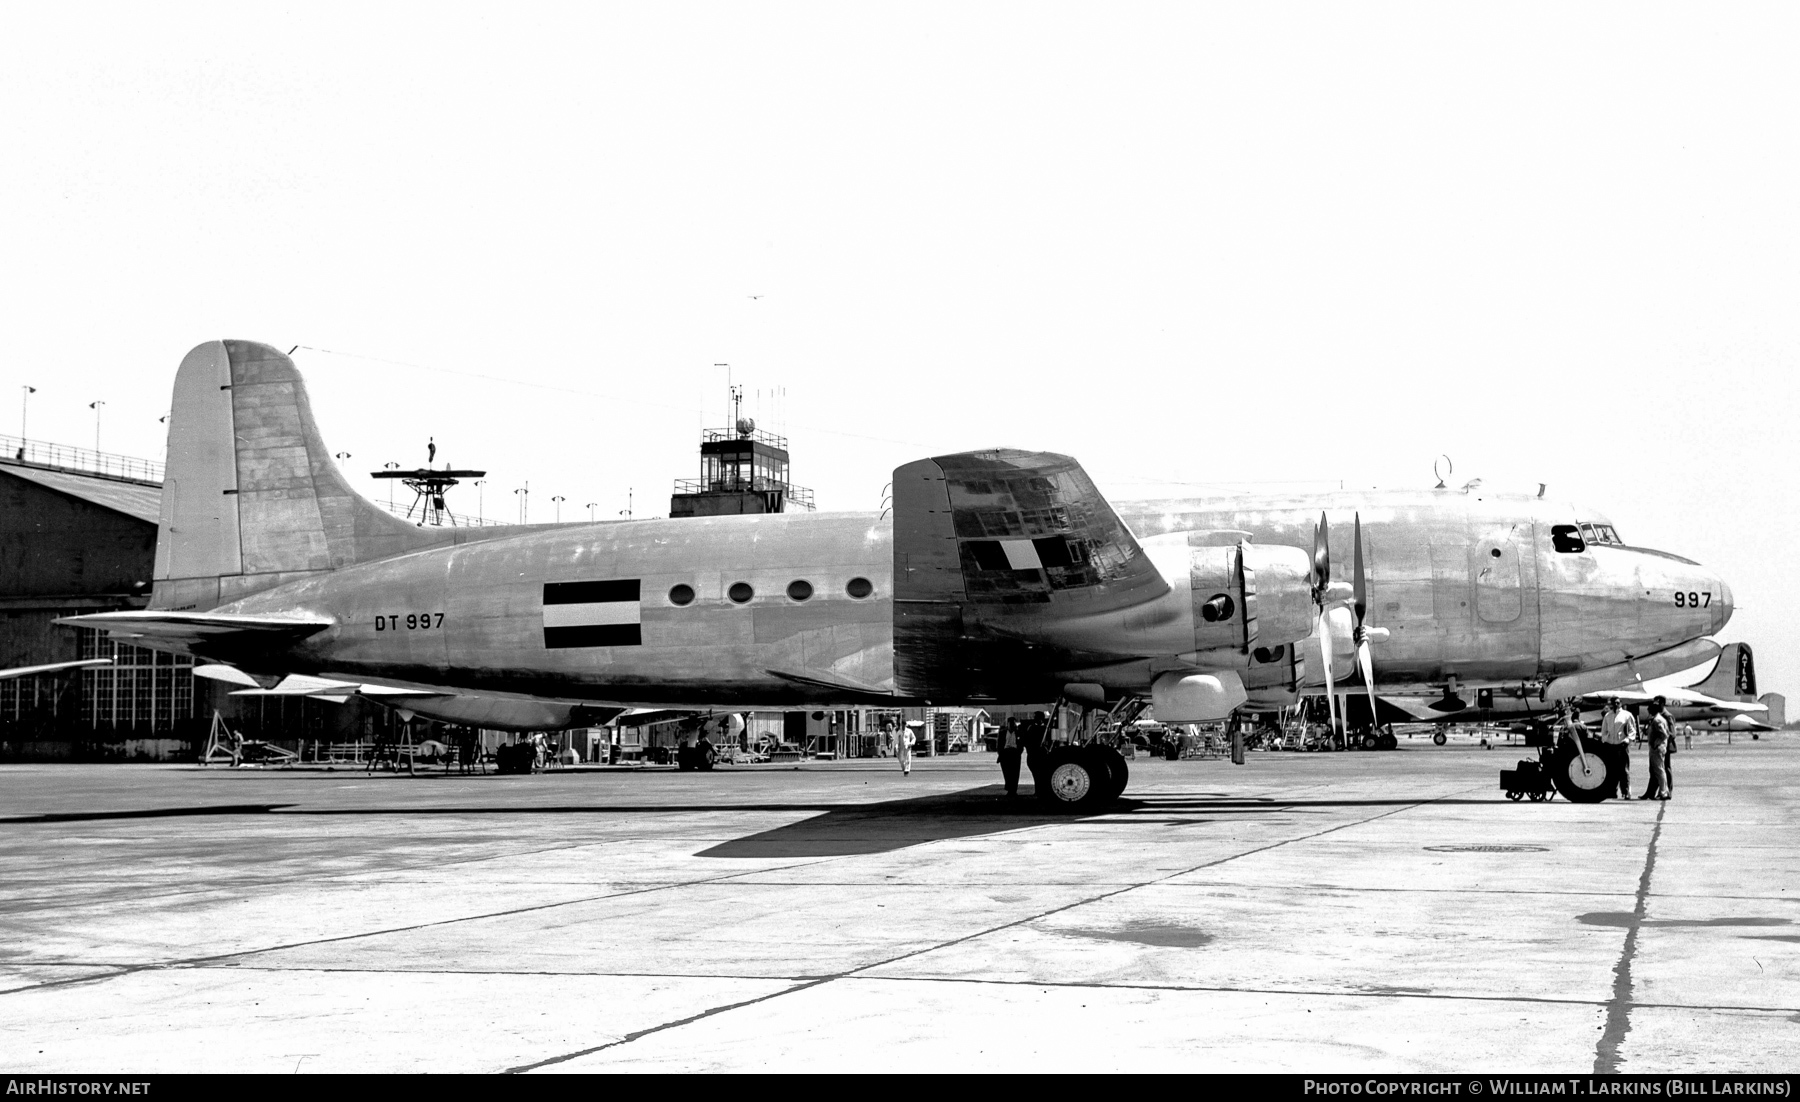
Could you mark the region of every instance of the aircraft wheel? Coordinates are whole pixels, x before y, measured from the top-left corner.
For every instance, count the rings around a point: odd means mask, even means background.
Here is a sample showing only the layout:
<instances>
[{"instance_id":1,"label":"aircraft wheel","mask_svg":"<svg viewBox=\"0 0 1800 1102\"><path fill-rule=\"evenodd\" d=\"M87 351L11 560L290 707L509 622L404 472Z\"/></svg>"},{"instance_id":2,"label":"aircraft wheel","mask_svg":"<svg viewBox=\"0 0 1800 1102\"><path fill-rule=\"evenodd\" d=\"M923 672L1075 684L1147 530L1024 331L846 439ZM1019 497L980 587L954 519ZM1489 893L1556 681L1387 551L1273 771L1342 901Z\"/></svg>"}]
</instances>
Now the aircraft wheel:
<instances>
[{"instance_id":1,"label":"aircraft wheel","mask_svg":"<svg viewBox=\"0 0 1800 1102\"><path fill-rule=\"evenodd\" d=\"M1447 741L1447 736L1443 731L1434 733L1432 740L1435 745L1440 746L1446 745Z\"/></svg>"},{"instance_id":2,"label":"aircraft wheel","mask_svg":"<svg viewBox=\"0 0 1800 1102\"><path fill-rule=\"evenodd\" d=\"M1383 732L1380 737L1378 748L1382 750L1396 750L1398 742L1397 738L1392 732Z\"/></svg>"},{"instance_id":3,"label":"aircraft wheel","mask_svg":"<svg viewBox=\"0 0 1800 1102\"><path fill-rule=\"evenodd\" d=\"M1361 741L1362 749L1372 751L1380 748L1380 736L1375 732L1371 731L1363 735Z\"/></svg>"},{"instance_id":4,"label":"aircraft wheel","mask_svg":"<svg viewBox=\"0 0 1800 1102\"><path fill-rule=\"evenodd\" d=\"M1064 748L1054 753L1047 769L1047 783L1038 793L1040 800L1054 809L1064 811L1087 811L1101 801L1111 778L1111 770L1089 753Z\"/></svg>"},{"instance_id":5,"label":"aircraft wheel","mask_svg":"<svg viewBox=\"0 0 1800 1102\"><path fill-rule=\"evenodd\" d=\"M1506 793L1507 798L1515 802L1521 800L1524 794L1519 791L1508 790Z\"/></svg>"},{"instance_id":6,"label":"aircraft wheel","mask_svg":"<svg viewBox=\"0 0 1800 1102\"><path fill-rule=\"evenodd\" d=\"M1541 792L1532 792L1530 796L1531 802L1543 802L1547 797L1547 793Z\"/></svg>"},{"instance_id":7,"label":"aircraft wheel","mask_svg":"<svg viewBox=\"0 0 1800 1102\"><path fill-rule=\"evenodd\" d=\"M1551 777L1558 791L1571 803L1597 803L1606 799L1614 787L1611 764L1606 758L1590 749L1584 758L1569 741L1563 741L1558 747L1551 765Z\"/></svg>"},{"instance_id":8,"label":"aircraft wheel","mask_svg":"<svg viewBox=\"0 0 1800 1102\"><path fill-rule=\"evenodd\" d=\"M1103 768L1107 775L1103 794L1099 800L1101 804L1109 803L1123 793L1129 782L1129 768L1126 759L1114 748L1102 746L1092 746L1089 751L1091 759L1095 762L1097 769Z\"/></svg>"}]
</instances>

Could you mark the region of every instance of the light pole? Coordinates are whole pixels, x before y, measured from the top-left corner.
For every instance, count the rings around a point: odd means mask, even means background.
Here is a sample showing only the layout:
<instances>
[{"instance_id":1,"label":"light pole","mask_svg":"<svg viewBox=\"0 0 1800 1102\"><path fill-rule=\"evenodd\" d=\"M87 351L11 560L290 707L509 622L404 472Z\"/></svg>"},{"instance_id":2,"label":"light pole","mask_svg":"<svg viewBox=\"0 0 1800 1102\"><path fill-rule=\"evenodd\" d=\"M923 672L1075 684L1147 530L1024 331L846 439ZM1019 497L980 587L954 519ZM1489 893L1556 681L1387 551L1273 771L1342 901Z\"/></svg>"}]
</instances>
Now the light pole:
<instances>
[{"instance_id":1,"label":"light pole","mask_svg":"<svg viewBox=\"0 0 1800 1102\"><path fill-rule=\"evenodd\" d=\"M528 505L529 485L528 480L523 487L514 491L519 501L519 524L527 524L528 512Z\"/></svg>"},{"instance_id":2,"label":"light pole","mask_svg":"<svg viewBox=\"0 0 1800 1102\"><path fill-rule=\"evenodd\" d=\"M626 511L625 509L618 514L629 519L633 516L633 488L628 487L628 502Z\"/></svg>"},{"instance_id":3,"label":"light pole","mask_svg":"<svg viewBox=\"0 0 1800 1102\"><path fill-rule=\"evenodd\" d=\"M486 483L486 479L478 479L474 483L478 491L478 518L485 522L484 499L484 488Z\"/></svg>"},{"instance_id":4,"label":"light pole","mask_svg":"<svg viewBox=\"0 0 1800 1102\"><path fill-rule=\"evenodd\" d=\"M90 403L90 409L94 410L96 414L95 449L96 453L100 453L101 431L101 408L106 404L104 400L97 400Z\"/></svg>"},{"instance_id":5,"label":"light pole","mask_svg":"<svg viewBox=\"0 0 1800 1102\"><path fill-rule=\"evenodd\" d=\"M560 505L566 498L561 495L554 495L552 498L553 503L555 503L555 518L557 523L560 523Z\"/></svg>"},{"instance_id":6,"label":"light pole","mask_svg":"<svg viewBox=\"0 0 1800 1102\"><path fill-rule=\"evenodd\" d=\"M351 453L346 451L335 453L335 457L339 459L342 466L347 459L352 457Z\"/></svg>"},{"instance_id":7,"label":"light pole","mask_svg":"<svg viewBox=\"0 0 1800 1102\"><path fill-rule=\"evenodd\" d=\"M390 492L389 508L391 513L394 506L394 495L393 486L395 480L389 479L388 481ZM389 461L383 464L383 470L397 470L400 465L396 462Z\"/></svg>"},{"instance_id":8,"label":"light pole","mask_svg":"<svg viewBox=\"0 0 1800 1102\"><path fill-rule=\"evenodd\" d=\"M595 519L594 515L594 511L598 503L592 502L586 504L586 508L588 509L590 516L590 523L593 523Z\"/></svg>"},{"instance_id":9,"label":"light pole","mask_svg":"<svg viewBox=\"0 0 1800 1102\"><path fill-rule=\"evenodd\" d=\"M21 441L23 442L27 437L26 429L27 425L28 399L31 394L36 392L36 388L28 385L22 385L21 426Z\"/></svg>"}]
</instances>

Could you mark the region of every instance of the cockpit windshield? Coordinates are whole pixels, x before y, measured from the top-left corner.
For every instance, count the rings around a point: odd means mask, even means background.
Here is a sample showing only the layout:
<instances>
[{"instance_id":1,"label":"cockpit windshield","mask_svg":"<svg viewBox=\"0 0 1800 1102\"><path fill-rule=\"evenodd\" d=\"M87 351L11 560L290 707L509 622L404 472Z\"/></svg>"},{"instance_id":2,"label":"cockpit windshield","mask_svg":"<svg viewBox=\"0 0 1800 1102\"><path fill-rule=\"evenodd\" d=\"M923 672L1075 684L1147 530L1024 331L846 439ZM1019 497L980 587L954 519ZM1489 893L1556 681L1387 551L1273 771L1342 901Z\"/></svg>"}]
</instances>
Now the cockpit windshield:
<instances>
[{"instance_id":1,"label":"cockpit windshield","mask_svg":"<svg viewBox=\"0 0 1800 1102\"><path fill-rule=\"evenodd\" d=\"M1604 544L1624 546L1612 525L1604 523L1580 522L1576 524L1561 524L1552 526L1551 532L1553 547L1559 553L1581 553L1591 544Z\"/></svg>"}]
</instances>

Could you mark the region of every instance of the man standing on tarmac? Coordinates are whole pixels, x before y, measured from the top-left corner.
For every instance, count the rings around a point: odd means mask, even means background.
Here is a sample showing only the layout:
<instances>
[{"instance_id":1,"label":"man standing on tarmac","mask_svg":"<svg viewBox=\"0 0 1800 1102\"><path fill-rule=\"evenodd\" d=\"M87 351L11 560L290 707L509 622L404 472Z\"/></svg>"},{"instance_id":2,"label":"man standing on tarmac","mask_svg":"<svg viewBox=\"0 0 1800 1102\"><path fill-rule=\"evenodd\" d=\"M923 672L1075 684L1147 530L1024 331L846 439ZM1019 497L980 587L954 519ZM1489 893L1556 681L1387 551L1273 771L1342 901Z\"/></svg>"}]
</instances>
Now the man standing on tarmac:
<instances>
[{"instance_id":1,"label":"man standing on tarmac","mask_svg":"<svg viewBox=\"0 0 1800 1102\"><path fill-rule=\"evenodd\" d=\"M1003 776L1007 797L1017 796L1021 756L1024 750L1016 717L1009 717L1002 725L999 736L998 759Z\"/></svg>"},{"instance_id":2,"label":"man standing on tarmac","mask_svg":"<svg viewBox=\"0 0 1800 1102\"><path fill-rule=\"evenodd\" d=\"M1669 788L1666 769L1668 748L1673 738L1673 727L1665 708L1664 697L1658 696L1650 704L1648 717L1645 724L1648 741L1649 769L1650 780L1645 793L1638 798L1644 800L1656 799L1665 800L1669 799Z\"/></svg>"},{"instance_id":3,"label":"man standing on tarmac","mask_svg":"<svg viewBox=\"0 0 1800 1102\"><path fill-rule=\"evenodd\" d=\"M1612 768L1616 771L1616 793L1607 793L1628 800L1632 798L1629 786L1630 745L1637 735L1636 718L1621 708L1618 698L1608 698L1601 726L1601 741L1606 746Z\"/></svg>"},{"instance_id":4,"label":"man standing on tarmac","mask_svg":"<svg viewBox=\"0 0 1800 1102\"><path fill-rule=\"evenodd\" d=\"M1034 783L1034 791L1041 796L1048 789L1050 746L1049 741L1048 718L1045 712L1037 711L1021 728L1026 764L1032 775Z\"/></svg>"}]
</instances>

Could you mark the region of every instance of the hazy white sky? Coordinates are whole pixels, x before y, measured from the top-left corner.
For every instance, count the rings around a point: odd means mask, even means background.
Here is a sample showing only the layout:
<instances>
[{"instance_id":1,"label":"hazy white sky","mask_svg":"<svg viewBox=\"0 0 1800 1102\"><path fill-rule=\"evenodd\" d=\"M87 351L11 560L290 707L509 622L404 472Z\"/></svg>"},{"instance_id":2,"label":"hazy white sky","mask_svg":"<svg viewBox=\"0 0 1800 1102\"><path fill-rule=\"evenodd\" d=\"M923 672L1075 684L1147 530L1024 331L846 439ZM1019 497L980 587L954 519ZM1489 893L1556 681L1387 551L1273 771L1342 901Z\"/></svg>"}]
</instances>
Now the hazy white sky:
<instances>
[{"instance_id":1,"label":"hazy white sky","mask_svg":"<svg viewBox=\"0 0 1800 1102\"><path fill-rule=\"evenodd\" d=\"M92 446L97 398L105 450L158 457L171 373L189 347L222 336L296 346L327 441L357 471L422 462L428 435L446 460L489 468L485 512L516 518L515 489L530 481L533 521L601 512L664 513L672 479L697 474L696 430L724 422L726 362L760 420L791 436L796 476L830 509L875 508L894 465L925 454L1003 443L1074 453L1115 499L1169 493L1168 481L1342 480L1347 486L1429 486L1433 456L1451 454L1458 479L1576 498L1610 515L1627 539L1697 558L1725 574L1741 607L1726 636L1755 644L1765 689L1785 690L1800 660L1784 575L1800 533L1789 492L1800 351L1800 10L1788 5L905 4L407 5L8 5L0 8L0 393L0 432L17 433L20 386L31 385L30 436Z\"/></svg>"}]
</instances>

